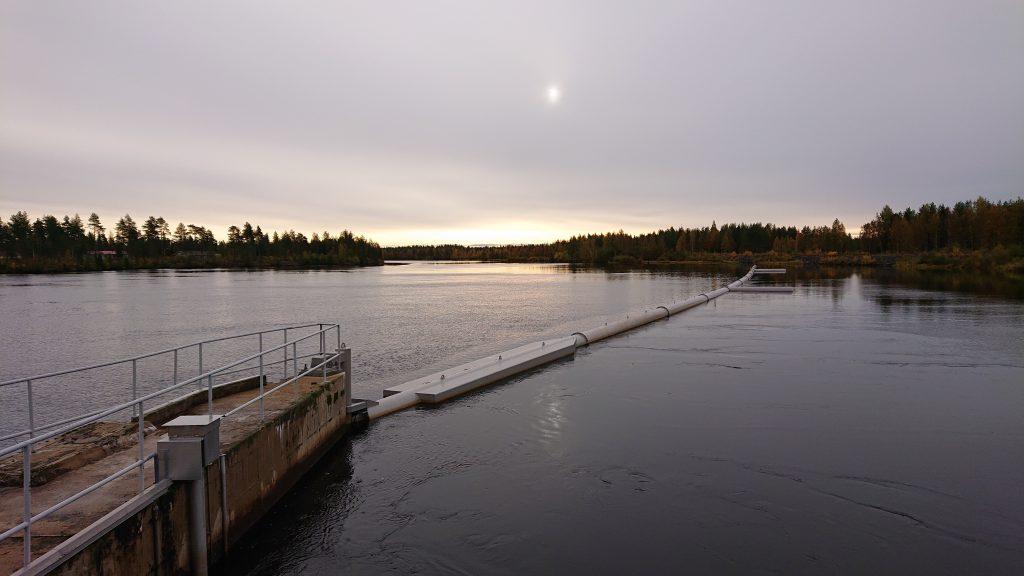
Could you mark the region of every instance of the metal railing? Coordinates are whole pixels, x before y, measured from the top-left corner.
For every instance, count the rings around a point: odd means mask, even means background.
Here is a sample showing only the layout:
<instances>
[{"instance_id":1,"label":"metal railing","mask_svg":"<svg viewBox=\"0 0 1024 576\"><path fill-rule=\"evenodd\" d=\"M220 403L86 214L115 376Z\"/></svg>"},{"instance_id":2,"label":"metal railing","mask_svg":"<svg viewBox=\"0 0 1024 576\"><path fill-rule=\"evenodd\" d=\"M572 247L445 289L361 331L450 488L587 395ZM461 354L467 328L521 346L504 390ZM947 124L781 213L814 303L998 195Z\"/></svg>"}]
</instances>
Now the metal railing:
<instances>
[{"instance_id":1,"label":"metal railing","mask_svg":"<svg viewBox=\"0 0 1024 576\"><path fill-rule=\"evenodd\" d=\"M207 391L207 413L212 416L214 407L214 381L216 377L257 371L259 395L221 415L226 418L258 402L260 419L264 418L264 397L318 371L326 382L328 365L338 363L344 353L339 324L320 323L294 326L211 339L120 360L0 382L0 388L24 384L26 391L28 429L0 437L0 441L29 436L24 440L0 449L0 461L20 452L22 456L22 490L23 508L22 521L0 533L0 543L17 533L23 532L23 566L27 567L32 561L31 542L32 525L104 486L136 470L139 474L139 494L146 489L146 464L152 460L158 466L155 452L146 453L144 403L192 384L200 384ZM137 418L138 457L135 461L36 514L32 514L31 483L32 454L39 444L126 410L131 410L132 416ZM35 422L33 382L119 365L132 365L131 399L99 410L37 426ZM249 338L257 337L258 351L209 371L203 372L203 350L213 343ZM138 364L140 360L169 354L173 357L171 384L139 396ZM180 351L194 348L198 350L198 375L178 381ZM282 381L269 391L265 389L267 368L281 364ZM264 335L282 333L283 342L268 348L264 348ZM319 357L320 362L314 365L298 367L301 359ZM327 339L332 332L336 340L336 350L328 352ZM313 352L300 354L301 343L312 344ZM270 354L283 356L270 362L264 359ZM289 330L293 337L315 328L312 332L289 340ZM192 391L173 400L180 400L196 392Z\"/></svg>"}]
</instances>

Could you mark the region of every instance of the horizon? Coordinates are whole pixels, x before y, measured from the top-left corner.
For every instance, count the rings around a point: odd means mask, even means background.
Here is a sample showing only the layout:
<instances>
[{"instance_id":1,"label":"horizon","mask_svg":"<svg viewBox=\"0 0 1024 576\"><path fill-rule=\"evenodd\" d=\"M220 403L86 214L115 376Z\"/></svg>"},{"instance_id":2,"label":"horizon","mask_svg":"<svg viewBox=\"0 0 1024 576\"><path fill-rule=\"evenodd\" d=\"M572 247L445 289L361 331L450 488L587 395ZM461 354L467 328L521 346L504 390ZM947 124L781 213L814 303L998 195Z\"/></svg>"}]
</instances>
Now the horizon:
<instances>
[{"instance_id":1,"label":"horizon","mask_svg":"<svg viewBox=\"0 0 1024 576\"><path fill-rule=\"evenodd\" d=\"M314 234L321 235L326 232L334 236L344 231L350 232L356 236L378 244L383 248L418 246L458 245L466 247L493 247L547 244L582 236L622 233L634 236L672 229L701 229L716 226L761 224L774 226L780 228L829 227L834 220L839 220L851 237L856 238L860 236L863 230L863 226L876 217L886 205L897 213L910 209L917 210L917 206L894 206L888 203L877 210L860 225L853 226L839 218L833 218L832 221L817 223L785 224L761 220L748 222L724 219L720 221L714 218L711 223L692 226L680 225L659 226L655 228L640 230L615 229L565 233L557 237L532 241L498 242L479 242L457 241L386 243L360 231L344 227L334 230L329 228L317 230L263 228L262 223L245 220L226 225L221 231L201 222L165 219L172 230L179 224L202 226L210 230L217 241L227 241L229 227L239 227L247 223L262 230L267 235L280 234L290 231L299 232L310 238ZM139 227L149 217L162 218L156 214L147 214L143 217L127 214L111 217L97 214L110 237L113 227L123 216L129 215ZM51 215L57 218L79 216L85 223L92 212L81 212L36 214L27 211L31 220ZM1002 198L984 198L989 201L996 202L1019 200L1022 196L1018 194ZM978 198L967 198L948 204L936 202L939 206L945 205L951 209L956 202L972 202ZM456 235L458 231L449 231Z\"/></svg>"},{"instance_id":2,"label":"horizon","mask_svg":"<svg viewBox=\"0 0 1024 576\"><path fill-rule=\"evenodd\" d=\"M430 242L385 243L370 235L349 228L312 230L266 228L259 222L248 221L244 219L235 223L226 225L223 229L215 228L201 222L185 220L175 220L164 218L172 231L179 224L202 226L210 230L218 241L226 241L230 226L240 227L247 222L255 228L260 228L266 235L280 234L290 231L299 232L310 238L314 233L321 237L325 231L333 237L346 230L369 241L375 242L383 248L390 248L410 246L425 246L458 245L466 247L489 247L518 246L536 244L549 244L574 237L591 235L612 234L620 232L635 236L670 229L695 228L710 228L713 224L719 228L726 225L769 224L778 227L794 227L799 230L806 226L811 227L830 226L832 221L817 223L795 224L781 224L773 222L745 222L726 220L713 220L709 223L693 226L671 225L642 230L613 229L566 233L546 240L511 242L466 242L452 241ZM118 216L107 216L97 213L108 237L112 235L113 228L120 219L127 215L140 227L149 216L160 218L160 214L147 214L143 216L130 214L122 214ZM50 215L60 219L65 216L72 217L77 216L86 224L91 212L80 212L36 214L23 209L32 221ZM864 224L854 227L839 219L851 236L858 237ZM907 207L899 208L889 206L895 210L901 211ZM0 218L5 218L10 215L0 214ZM865 223L875 216L874 213Z\"/></svg>"}]
</instances>

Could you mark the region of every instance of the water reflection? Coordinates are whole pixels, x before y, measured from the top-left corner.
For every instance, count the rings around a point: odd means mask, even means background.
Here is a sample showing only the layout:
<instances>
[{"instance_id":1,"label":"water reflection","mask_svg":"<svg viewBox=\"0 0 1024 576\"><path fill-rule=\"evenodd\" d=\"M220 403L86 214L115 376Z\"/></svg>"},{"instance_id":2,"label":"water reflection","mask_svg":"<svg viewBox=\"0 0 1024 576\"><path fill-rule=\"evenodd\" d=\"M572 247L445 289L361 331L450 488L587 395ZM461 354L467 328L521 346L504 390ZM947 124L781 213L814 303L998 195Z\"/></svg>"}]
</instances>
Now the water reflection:
<instances>
[{"instance_id":1,"label":"water reflection","mask_svg":"<svg viewBox=\"0 0 1024 576\"><path fill-rule=\"evenodd\" d=\"M537 395L535 415L533 419L533 426L543 444L552 452L557 452L565 417L561 398L566 395L571 395L566 388L556 385Z\"/></svg>"},{"instance_id":2,"label":"water reflection","mask_svg":"<svg viewBox=\"0 0 1024 576\"><path fill-rule=\"evenodd\" d=\"M1024 299L1024 281L1019 278L972 273L937 271L926 271L873 268L819 268L815 269L792 269L786 277L802 280L822 281L826 279L839 280L856 277L871 281L879 285L892 286L901 286L923 290L968 293L1014 299Z\"/></svg>"}]
</instances>

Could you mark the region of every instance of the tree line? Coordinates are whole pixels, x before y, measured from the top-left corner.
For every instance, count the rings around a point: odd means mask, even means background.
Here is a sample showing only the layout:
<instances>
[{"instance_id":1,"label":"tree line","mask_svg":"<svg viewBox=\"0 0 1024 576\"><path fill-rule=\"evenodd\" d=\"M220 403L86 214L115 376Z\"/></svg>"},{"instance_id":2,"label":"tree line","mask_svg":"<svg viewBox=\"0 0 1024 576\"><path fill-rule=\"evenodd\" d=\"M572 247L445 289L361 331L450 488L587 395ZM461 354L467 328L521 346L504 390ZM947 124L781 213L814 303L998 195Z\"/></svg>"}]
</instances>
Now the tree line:
<instances>
[{"instance_id":1,"label":"tree line","mask_svg":"<svg viewBox=\"0 0 1024 576\"><path fill-rule=\"evenodd\" d=\"M84 223L79 215L58 218L49 214L32 221L25 211L14 213L6 222L0 219L0 271L14 272L94 270L171 267L285 267L381 265L384 261L380 245L346 230L334 236L327 232L309 237L292 230L268 234L246 222L242 227L230 226L226 241L218 241L211 230L201 225L178 223L173 230L164 218L149 216L140 227L130 215L122 216L109 231L94 212Z\"/></svg>"},{"instance_id":2,"label":"tree line","mask_svg":"<svg viewBox=\"0 0 1024 576\"><path fill-rule=\"evenodd\" d=\"M618 232L582 235L551 243L503 246L422 245L384 248L384 256L390 260L479 260L580 263L601 265L664 261L688 261L704 259L707 255L754 254L772 254L785 256L843 254L916 254L940 251L962 250L966 251L1005 250L1019 256L1024 252L1024 199L992 202L980 197L976 200L956 203L952 208L940 204L930 203L896 213L887 205L854 237L837 218L831 225L799 228L757 223L716 225L699 228L671 228L635 235Z\"/></svg>"},{"instance_id":3,"label":"tree line","mask_svg":"<svg viewBox=\"0 0 1024 576\"><path fill-rule=\"evenodd\" d=\"M33 220L23 210L0 222L0 272L62 271L172 267L288 267L378 265L388 260L482 260L524 262L556 262L609 265L664 261L688 261L742 254L770 254L784 256L868 254L929 254L938 263L944 255L964 251L982 255L997 254L1004 260L1024 258L1024 200L993 201L980 197L975 200L958 202L951 207L931 203L897 212L885 205L854 237L837 218L831 225L799 228L758 223L725 224L696 228L671 228L635 235L618 232L581 235L547 244L497 246L423 245L386 248L346 230L334 236L327 232L309 236L293 231L267 233L249 223L229 228L226 240L217 240L211 230L201 225L178 223L173 229L164 218L150 216L140 225L128 214L108 229L94 212L85 222L78 215L61 218L49 214Z\"/></svg>"},{"instance_id":4,"label":"tree line","mask_svg":"<svg viewBox=\"0 0 1024 576\"><path fill-rule=\"evenodd\" d=\"M863 226L859 239L860 247L867 252L912 253L926 252L956 248L963 250L993 250L997 248L1011 249L1024 247L1024 199L992 202L982 197L972 201L958 202L951 208L942 204L928 203L915 210L908 207L902 212L893 211L889 206L885 206L874 219Z\"/></svg>"}]
</instances>

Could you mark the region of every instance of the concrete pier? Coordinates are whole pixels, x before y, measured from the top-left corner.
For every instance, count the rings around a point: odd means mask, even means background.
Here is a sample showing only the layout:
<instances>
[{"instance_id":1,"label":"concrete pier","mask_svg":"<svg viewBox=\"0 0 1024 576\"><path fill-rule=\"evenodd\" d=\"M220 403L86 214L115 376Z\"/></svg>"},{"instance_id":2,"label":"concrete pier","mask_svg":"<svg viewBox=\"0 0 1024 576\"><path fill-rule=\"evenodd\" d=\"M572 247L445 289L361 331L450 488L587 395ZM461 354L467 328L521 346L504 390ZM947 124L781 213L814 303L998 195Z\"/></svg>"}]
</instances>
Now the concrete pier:
<instances>
[{"instance_id":1,"label":"concrete pier","mask_svg":"<svg viewBox=\"0 0 1024 576\"><path fill-rule=\"evenodd\" d=\"M214 459L205 466L203 476L206 558L208 566L222 560L237 540L346 432L354 417L348 413L351 384L348 371L332 368L324 375L308 376L265 397L262 420L254 404L252 409L236 413L221 423ZM167 473L166 462L159 479L148 473L149 488L138 495L139 477L131 474L101 487L85 499L34 524L32 544L36 557L30 570L20 570L22 540L16 536L0 543L0 573L31 574L179 574L199 572L192 557L190 510L195 499L186 483L162 479ZM129 442L108 454L44 479L33 490L33 505L41 510L133 459L139 448ZM208 406L186 399L177 405L164 405L146 415L149 427L145 437L146 450L155 450L158 439L168 433L167 422L173 418L188 414L205 415ZM259 380L253 378L248 389L227 388L214 400L215 413L227 413L257 397ZM21 491L13 487L0 488L0 523L15 524L21 512ZM265 383L265 390L274 390L278 383Z\"/></svg>"}]
</instances>

